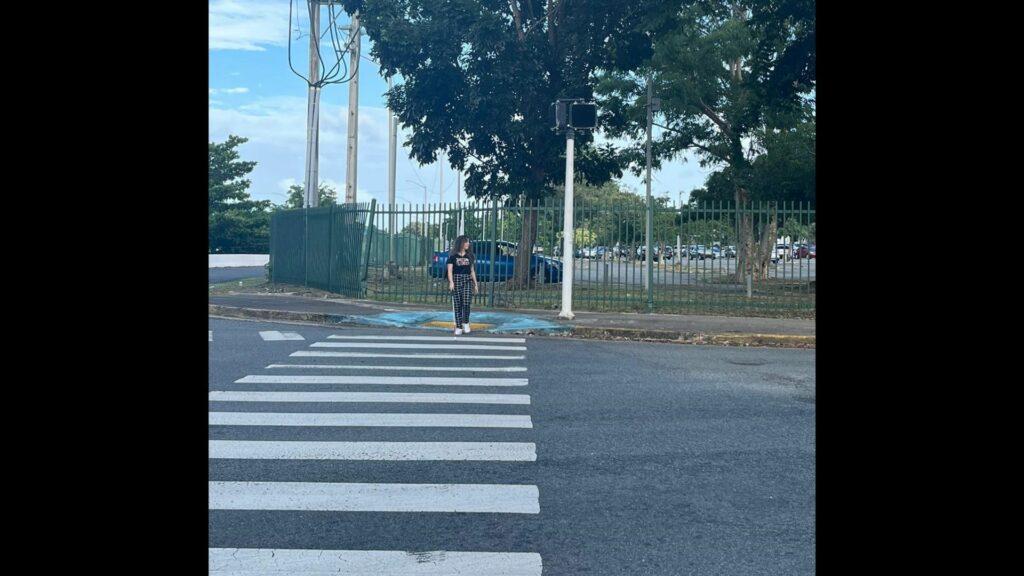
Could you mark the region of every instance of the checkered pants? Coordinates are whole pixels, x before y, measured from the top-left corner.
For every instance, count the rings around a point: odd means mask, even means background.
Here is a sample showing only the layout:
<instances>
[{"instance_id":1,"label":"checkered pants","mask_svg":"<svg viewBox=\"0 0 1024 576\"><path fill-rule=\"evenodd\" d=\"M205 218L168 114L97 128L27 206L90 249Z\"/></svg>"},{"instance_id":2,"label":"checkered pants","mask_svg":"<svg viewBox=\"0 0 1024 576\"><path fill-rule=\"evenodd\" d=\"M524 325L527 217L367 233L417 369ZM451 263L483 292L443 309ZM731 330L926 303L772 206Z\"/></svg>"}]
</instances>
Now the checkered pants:
<instances>
[{"instance_id":1,"label":"checkered pants","mask_svg":"<svg viewBox=\"0 0 1024 576\"><path fill-rule=\"evenodd\" d=\"M460 328L465 325L469 324L470 307L472 299L472 279L470 274L453 274L454 288L452 292L453 308L454 319L456 327Z\"/></svg>"}]
</instances>

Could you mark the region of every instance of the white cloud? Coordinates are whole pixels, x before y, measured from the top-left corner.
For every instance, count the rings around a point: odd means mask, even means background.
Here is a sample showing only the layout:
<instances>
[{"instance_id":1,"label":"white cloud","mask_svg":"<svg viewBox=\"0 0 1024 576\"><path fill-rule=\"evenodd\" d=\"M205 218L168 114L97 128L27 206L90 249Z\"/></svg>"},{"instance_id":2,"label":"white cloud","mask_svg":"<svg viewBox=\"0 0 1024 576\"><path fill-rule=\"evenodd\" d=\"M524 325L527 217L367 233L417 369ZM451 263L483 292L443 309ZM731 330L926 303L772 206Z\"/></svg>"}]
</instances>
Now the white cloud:
<instances>
[{"instance_id":1,"label":"white cloud","mask_svg":"<svg viewBox=\"0 0 1024 576\"><path fill-rule=\"evenodd\" d=\"M230 110L210 110L210 135L234 133L248 137L252 143L261 143L271 145L304 155L305 151L307 113L307 98L300 96L278 96L262 98ZM322 100L320 114L320 134L319 141L322 159L326 150L340 150L343 158L347 137L347 104ZM382 145L386 146L387 126L386 108L361 106L359 114L360 129L359 146L373 148Z\"/></svg>"},{"instance_id":2,"label":"white cloud","mask_svg":"<svg viewBox=\"0 0 1024 576\"><path fill-rule=\"evenodd\" d=\"M229 108L211 106L209 110L209 141L224 141L230 133L247 138L248 142L240 148L241 158L259 162L250 177L253 184L250 191L256 199L268 198L280 203L289 186L302 183L304 179L306 135L306 111L307 99L303 96L276 96L256 99L243 105ZM359 118L360 130L359 141L358 198L361 202L372 196L379 198L386 197L387 181L387 116L385 108L361 106ZM344 197L347 136L347 103L326 100L322 102L320 121L320 148L318 172L319 180L335 187L340 197ZM399 173L413 169L403 157L407 152L398 150ZM422 179L430 180L429 172L436 175L436 167L424 168ZM337 93L325 95L341 97L341 92Z\"/></svg>"},{"instance_id":3,"label":"white cloud","mask_svg":"<svg viewBox=\"0 0 1024 576\"><path fill-rule=\"evenodd\" d=\"M222 142L232 133L249 139L239 150L242 159L258 161L249 178L253 182L250 191L254 199L269 199L278 204L283 202L288 188L304 181L307 98L303 95L258 98L244 105L228 107L211 100L209 111L209 140ZM357 201L364 202L375 197L379 203L387 202L388 164L387 116L385 107L363 105L360 109L359 161L357 177ZM324 92L320 120L320 146L318 179L331 185L343 201L346 181L347 103L340 101L348 92L328 89ZM675 203L681 191L685 202L687 191L702 186L711 168L701 168L691 153L663 163L663 168L654 172L652 191L656 196L667 196ZM415 160L408 159L408 149L400 147L397 153L396 195L418 204L423 202L423 187L405 181L421 182L426 187L430 203L439 201L438 165L417 166ZM642 180L627 172L619 183L642 196L646 187ZM455 172L445 167L445 201L455 200ZM409 127L402 127L398 136L399 147L409 134Z\"/></svg>"},{"instance_id":4,"label":"white cloud","mask_svg":"<svg viewBox=\"0 0 1024 576\"><path fill-rule=\"evenodd\" d=\"M330 187L336 189L340 194L344 194L345 183L329 178L322 178L321 183L325 184Z\"/></svg>"},{"instance_id":5,"label":"white cloud","mask_svg":"<svg viewBox=\"0 0 1024 576\"><path fill-rule=\"evenodd\" d=\"M248 93L249 89L246 87L237 87L235 88L229 88L223 89L209 88L209 95L224 94L241 94Z\"/></svg>"},{"instance_id":6,"label":"white cloud","mask_svg":"<svg viewBox=\"0 0 1024 576\"><path fill-rule=\"evenodd\" d=\"M266 46L286 46L288 41L289 5L279 0L255 0L247 2L236 0L211 0L209 7L209 49L264 51ZM300 0L299 5L304 7L305 3Z\"/></svg>"},{"instance_id":7,"label":"white cloud","mask_svg":"<svg viewBox=\"0 0 1024 576\"><path fill-rule=\"evenodd\" d=\"M717 170L712 168L701 168L695 153L686 151L669 160L662 160L662 166L660 170L652 167L652 196L666 196L675 202L679 200L679 194L681 191L684 203L690 190L703 186L709 174ZM618 182L627 190L642 196L646 195L646 185L643 176L636 177L628 169L623 171L623 176ZM633 142L624 138L610 138L598 130L594 135L594 143L599 146L609 142L618 148L630 146ZM654 126L652 137L656 140L664 130Z\"/></svg>"},{"instance_id":8,"label":"white cloud","mask_svg":"<svg viewBox=\"0 0 1024 576\"><path fill-rule=\"evenodd\" d=\"M282 192L287 193L291 186L295 185L299 185L302 183L294 178L288 177L290 178L285 178L278 181L278 186Z\"/></svg>"}]
</instances>

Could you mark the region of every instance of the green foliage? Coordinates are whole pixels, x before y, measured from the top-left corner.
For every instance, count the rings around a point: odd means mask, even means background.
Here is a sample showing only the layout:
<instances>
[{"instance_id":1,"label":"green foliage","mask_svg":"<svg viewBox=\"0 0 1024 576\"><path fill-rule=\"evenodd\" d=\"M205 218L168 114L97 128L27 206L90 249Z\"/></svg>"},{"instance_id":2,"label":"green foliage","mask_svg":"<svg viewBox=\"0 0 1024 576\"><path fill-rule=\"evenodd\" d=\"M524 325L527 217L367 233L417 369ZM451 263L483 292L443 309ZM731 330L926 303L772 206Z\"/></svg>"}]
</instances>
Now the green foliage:
<instances>
[{"instance_id":1,"label":"green foliage","mask_svg":"<svg viewBox=\"0 0 1024 576\"><path fill-rule=\"evenodd\" d=\"M435 162L439 151L445 151L452 166L465 172L467 196L538 199L553 194L556 187L564 182L564 136L554 133L552 103L559 98L593 98L592 74L608 62L608 38L620 36L622 20L634 11L627 1L589 0L586 6L566 7L566 2L543 0L512 3L494 0L348 0L343 3L349 14L358 8L362 22L374 44L371 54L381 63L384 75L400 74L405 81L389 91L388 100L399 121L413 131L406 143L412 157L422 163ZM576 172L581 180L597 184L621 175L616 150L610 145L595 147L590 131L576 132Z\"/></svg>"},{"instance_id":2,"label":"green foliage","mask_svg":"<svg viewBox=\"0 0 1024 576\"><path fill-rule=\"evenodd\" d=\"M277 206L278 209L300 209L304 207L305 199L305 187L297 184L289 186L288 193L288 198L284 204ZM318 190L318 207L333 206L337 206L337 191L332 187L324 183L321 183Z\"/></svg>"},{"instance_id":3,"label":"green foliage","mask_svg":"<svg viewBox=\"0 0 1024 576\"><path fill-rule=\"evenodd\" d=\"M256 201L251 199L247 190L251 183L246 177L254 168L257 162L241 160L237 148L248 140L234 135L230 135L224 143L209 142L209 201L208 224L209 252L214 253L263 253L269 249L269 213L270 201Z\"/></svg>"},{"instance_id":4,"label":"green foliage","mask_svg":"<svg viewBox=\"0 0 1024 576\"><path fill-rule=\"evenodd\" d=\"M689 150L696 154L702 166L722 167L708 179L705 192L695 196L702 200L764 200L814 200L814 169L815 9L814 0L707 0L682 3L650 0L643 2L643 26L650 31L650 55L639 67L620 60L599 75L597 91L604 106L613 110L606 126L610 135L632 139L631 168L637 175L642 168L648 76L655 96L662 100L657 122L665 129L652 147L655 164Z\"/></svg>"}]
</instances>

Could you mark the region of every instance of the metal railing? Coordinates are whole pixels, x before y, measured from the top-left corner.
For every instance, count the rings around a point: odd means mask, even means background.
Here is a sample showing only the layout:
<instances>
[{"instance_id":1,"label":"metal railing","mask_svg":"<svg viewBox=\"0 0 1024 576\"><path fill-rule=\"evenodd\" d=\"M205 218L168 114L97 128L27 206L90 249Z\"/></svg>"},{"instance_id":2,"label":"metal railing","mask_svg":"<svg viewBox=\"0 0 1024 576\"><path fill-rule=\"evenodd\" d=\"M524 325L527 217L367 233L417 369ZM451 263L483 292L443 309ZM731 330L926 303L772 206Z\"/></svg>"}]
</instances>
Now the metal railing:
<instances>
[{"instance_id":1,"label":"metal railing","mask_svg":"<svg viewBox=\"0 0 1024 576\"><path fill-rule=\"evenodd\" d=\"M270 245L271 282L297 284L359 298L365 297L367 273L374 240L367 224L373 220L376 203L373 199L368 203L352 204L275 212L271 218Z\"/></svg>"},{"instance_id":2,"label":"metal railing","mask_svg":"<svg viewBox=\"0 0 1024 576\"><path fill-rule=\"evenodd\" d=\"M815 314L815 210L808 205L796 203L755 203L738 208L730 202L672 208L661 199L652 207L654 256L648 283L645 230L646 204L640 197L622 203L592 203L579 199L574 208L576 255L561 255L562 206L559 197L504 207L494 202L385 206L375 213L368 231L371 238L364 297L377 300L446 305L450 298L443 269L434 259L435 252L446 251L461 229L474 241L484 240L492 243L484 254L477 252L481 290L473 305L511 308L558 309L561 297L560 281L565 274L574 273L574 310L811 317ZM525 224L536 226L536 239L527 278L517 280L508 274Z\"/></svg>"}]
</instances>

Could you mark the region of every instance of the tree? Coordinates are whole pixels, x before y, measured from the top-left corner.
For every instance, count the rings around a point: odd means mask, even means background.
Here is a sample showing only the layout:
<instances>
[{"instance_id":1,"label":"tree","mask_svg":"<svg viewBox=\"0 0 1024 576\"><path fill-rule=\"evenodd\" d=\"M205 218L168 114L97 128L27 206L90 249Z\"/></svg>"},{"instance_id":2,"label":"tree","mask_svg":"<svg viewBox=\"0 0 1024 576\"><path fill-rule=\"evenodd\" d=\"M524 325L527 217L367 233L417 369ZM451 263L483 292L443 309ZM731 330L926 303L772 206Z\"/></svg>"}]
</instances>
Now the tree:
<instances>
[{"instance_id":1,"label":"tree","mask_svg":"<svg viewBox=\"0 0 1024 576\"><path fill-rule=\"evenodd\" d=\"M303 209L305 202L305 188L301 185L291 185L288 190L288 200L277 208L281 209ZM337 206L337 191L333 188L324 183L321 183L318 190L318 206L322 207L327 206Z\"/></svg>"},{"instance_id":2,"label":"tree","mask_svg":"<svg viewBox=\"0 0 1024 576\"><path fill-rule=\"evenodd\" d=\"M425 223L417 221L413 221L408 223L399 233L407 235L421 236L425 235Z\"/></svg>"},{"instance_id":3,"label":"tree","mask_svg":"<svg viewBox=\"0 0 1024 576\"><path fill-rule=\"evenodd\" d=\"M411 157L422 163L434 162L442 150L453 168L467 173L465 190L470 197L536 200L551 195L565 177L564 137L553 131L552 103L559 98L592 98L591 73L607 63L606 39L619 34L623 17L632 11L630 3L617 0L589 0L586 7L567 7L566 0L447 0L343 0L347 13L360 12L361 21L373 43L372 55L380 62L384 76L400 74L405 81L388 92L388 103L401 123L413 131L406 143ZM577 173L580 179L597 184L622 175L612 145L593 147L593 135L585 131L576 133ZM537 235L535 212L528 211L523 223L514 280L515 287L528 287L530 252Z\"/></svg>"},{"instance_id":4,"label":"tree","mask_svg":"<svg viewBox=\"0 0 1024 576\"><path fill-rule=\"evenodd\" d=\"M724 243L728 245L732 240L734 232L732 223L724 219L711 220L710 218L705 220L691 220L682 225L680 234L688 244L702 244L707 246Z\"/></svg>"},{"instance_id":5,"label":"tree","mask_svg":"<svg viewBox=\"0 0 1024 576\"><path fill-rule=\"evenodd\" d=\"M250 180L243 178L253 170L257 163L253 161L239 161L239 154L236 148L241 144L247 142L247 138L230 135L224 143L219 144L214 142L209 142L209 212L213 213L225 210L229 208L240 208L244 209L254 207L246 189L252 184Z\"/></svg>"},{"instance_id":6,"label":"tree","mask_svg":"<svg viewBox=\"0 0 1024 576\"><path fill-rule=\"evenodd\" d=\"M574 229L574 246L577 246L581 248L595 246L597 235L594 231L587 228L582 228L578 227Z\"/></svg>"},{"instance_id":7,"label":"tree","mask_svg":"<svg viewBox=\"0 0 1024 576\"><path fill-rule=\"evenodd\" d=\"M766 200L780 202L804 202L814 204L816 197L816 165L815 161L816 139L815 121L805 121L790 130L768 131L759 137L764 146L765 152L753 160L751 168L750 196L751 200Z\"/></svg>"},{"instance_id":8,"label":"tree","mask_svg":"<svg viewBox=\"0 0 1024 576\"><path fill-rule=\"evenodd\" d=\"M574 246L581 247L592 245L614 245L617 241L632 245L644 233L643 206L643 199L635 194L625 191L616 182L609 182L598 186L584 184L575 188L574 195L577 200L575 208L574 223L577 229L585 228L595 232L595 237L585 244L579 244L579 234L574 234ZM556 195L558 206L563 205L564 191L560 189Z\"/></svg>"},{"instance_id":9,"label":"tree","mask_svg":"<svg viewBox=\"0 0 1024 576\"><path fill-rule=\"evenodd\" d=\"M814 240L813 230L811 226L800 222L791 218L788 222L779 227L778 234L780 239L787 240L790 242L805 242Z\"/></svg>"},{"instance_id":10,"label":"tree","mask_svg":"<svg viewBox=\"0 0 1024 576\"><path fill-rule=\"evenodd\" d=\"M423 236L431 242L435 242L437 240L439 232L439 225L435 223L426 223L418 221L409 222L399 233L416 236Z\"/></svg>"},{"instance_id":11,"label":"tree","mask_svg":"<svg viewBox=\"0 0 1024 576\"><path fill-rule=\"evenodd\" d=\"M236 147L246 142L246 138L230 135L224 143L209 142L209 196L208 231L210 252L234 253L266 250L269 236L269 201L255 201L251 199L247 190L251 183L245 176L254 169L256 161L241 161Z\"/></svg>"},{"instance_id":12,"label":"tree","mask_svg":"<svg viewBox=\"0 0 1024 576\"><path fill-rule=\"evenodd\" d=\"M218 213L210 214L208 223L209 249L210 253L267 253L269 246L270 213L261 211L249 212L236 209L229 209Z\"/></svg>"},{"instance_id":13,"label":"tree","mask_svg":"<svg viewBox=\"0 0 1024 576\"><path fill-rule=\"evenodd\" d=\"M657 158L670 158L685 150L694 150L703 166L724 166L716 183L709 178L707 192L718 195L726 184L738 208L750 201L755 182L754 158L764 152L765 136L779 130L789 130L812 119L815 81L815 0L693 0L683 3L660 0L646 0L643 4L642 29L650 31L649 57L643 58L641 69L636 71L636 55L616 61L596 88L605 106L614 111L605 124L612 136L631 136L637 143L632 158L638 158L646 122L645 93L649 81L660 100L665 132L652 148ZM746 214L739 217L738 270L741 282L747 266L761 278L767 278L767 264L775 239L775 217L761 223L761 239L755 242L753 216Z\"/></svg>"},{"instance_id":14,"label":"tree","mask_svg":"<svg viewBox=\"0 0 1024 576\"><path fill-rule=\"evenodd\" d=\"M700 206L709 204L713 202L726 203L735 203L735 188L732 175L733 169L727 166L722 170L709 174L705 181L705 187L692 190L689 196L688 205L694 209ZM751 198L751 200L765 200L762 198Z\"/></svg>"},{"instance_id":15,"label":"tree","mask_svg":"<svg viewBox=\"0 0 1024 576\"><path fill-rule=\"evenodd\" d=\"M473 239L480 239L484 238L484 220L481 214L477 210L469 209L463 209L461 214L463 225L464 234ZM458 230L458 219L460 216L460 210L452 209L445 220L450 230Z\"/></svg>"},{"instance_id":16,"label":"tree","mask_svg":"<svg viewBox=\"0 0 1024 576\"><path fill-rule=\"evenodd\" d=\"M751 164L749 187L749 200L755 202L802 202L813 204L816 198L815 123L813 119L786 130L767 130L757 136L764 150ZM706 182L706 188L691 192L690 203L731 202L735 199L734 169L728 165L723 170L710 174Z\"/></svg>"}]
</instances>

